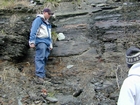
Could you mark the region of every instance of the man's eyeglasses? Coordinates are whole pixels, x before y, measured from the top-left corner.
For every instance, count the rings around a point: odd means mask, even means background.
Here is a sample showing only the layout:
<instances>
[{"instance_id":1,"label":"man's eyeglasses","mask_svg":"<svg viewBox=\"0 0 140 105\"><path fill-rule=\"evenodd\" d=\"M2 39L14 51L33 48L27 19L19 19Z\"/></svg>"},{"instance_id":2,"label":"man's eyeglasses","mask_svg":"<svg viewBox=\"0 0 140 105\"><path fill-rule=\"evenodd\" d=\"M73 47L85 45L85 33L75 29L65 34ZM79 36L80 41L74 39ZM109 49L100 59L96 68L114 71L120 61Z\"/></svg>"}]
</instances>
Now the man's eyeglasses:
<instances>
[{"instance_id":1,"label":"man's eyeglasses","mask_svg":"<svg viewBox=\"0 0 140 105\"><path fill-rule=\"evenodd\" d=\"M53 15L53 13L48 13L49 15Z\"/></svg>"}]
</instances>

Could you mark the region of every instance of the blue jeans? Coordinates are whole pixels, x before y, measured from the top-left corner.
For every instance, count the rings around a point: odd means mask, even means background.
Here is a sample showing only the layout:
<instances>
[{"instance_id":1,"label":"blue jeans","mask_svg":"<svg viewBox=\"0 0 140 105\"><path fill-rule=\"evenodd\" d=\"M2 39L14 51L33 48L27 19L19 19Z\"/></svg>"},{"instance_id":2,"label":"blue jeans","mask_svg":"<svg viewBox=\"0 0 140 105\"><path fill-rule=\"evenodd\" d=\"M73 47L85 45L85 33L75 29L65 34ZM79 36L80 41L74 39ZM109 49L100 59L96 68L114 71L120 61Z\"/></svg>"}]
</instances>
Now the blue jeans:
<instances>
[{"instance_id":1,"label":"blue jeans","mask_svg":"<svg viewBox=\"0 0 140 105\"><path fill-rule=\"evenodd\" d=\"M48 47L45 43L40 43L36 45L36 49L35 60L35 65L36 71L35 72L36 76L43 78L46 77L46 73L45 66L47 62L49 54L50 54L50 51Z\"/></svg>"}]
</instances>

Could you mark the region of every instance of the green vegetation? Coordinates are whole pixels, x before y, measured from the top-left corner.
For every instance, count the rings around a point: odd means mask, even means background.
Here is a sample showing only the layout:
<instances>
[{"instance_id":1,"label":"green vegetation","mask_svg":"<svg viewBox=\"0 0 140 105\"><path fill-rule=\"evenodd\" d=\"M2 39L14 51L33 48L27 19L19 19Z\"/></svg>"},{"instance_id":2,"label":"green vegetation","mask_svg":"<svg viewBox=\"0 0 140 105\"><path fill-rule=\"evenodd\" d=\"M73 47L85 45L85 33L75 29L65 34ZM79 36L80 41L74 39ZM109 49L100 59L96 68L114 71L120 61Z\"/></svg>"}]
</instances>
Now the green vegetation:
<instances>
[{"instance_id":1,"label":"green vegetation","mask_svg":"<svg viewBox=\"0 0 140 105\"><path fill-rule=\"evenodd\" d=\"M13 0L8 1L6 0L1 0L0 4L0 8L3 9L10 6L12 4Z\"/></svg>"},{"instance_id":2,"label":"green vegetation","mask_svg":"<svg viewBox=\"0 0 140 105\"><path fill-rule=\"evenodd\" d=\"M15 7L16 5L21 4L28 7L30 2L27 0L0 0L0 9L5 9L5 8L9 9ZM46 7L46 4L50 3L54 5L52 6L57 6L58 4L59 3L63 0L44 0L43 2ZM80 3L81 0L71 0L71 2L76 3ZM42 1L40 0L33 0L36 1ZM68 0L64 0L62 1L66 1Z\"/></svg>"},{"instance_id":3,"label":"green vegetation","mask_svg":"<svg viewBox=\"0 0 140 105\"><path fill-rule=\"evenodd\" d=\"M2 28L0 32L1 34L5 34L4 30Z\"/></svg>"},{"instance_id":4,"label":"green vegetation","mask_svg":"<svg viewBox=\"0 0 140 105\"><path fill-rule=\"evenodd\" d=\"M8 8L9 9L14 7L19 4L25 5L25 6L29 5L29 1L28 3L27 0L22 1L14 0L1 0L0 5L0 9L3 9Z\"/></svg>"},{"instance_id":5,"label":"green vegetation","mask_svg":"<svg viewBox=\"0 0 140 105\"><path fill-rule=\"evenodd\" d=\"M53 90L52 92L48 92L48 96L50 97L54 97L55 96L55 92Z\"/></svg>"},{"instance_id":6,"label":"green vegetation","mask_svg":"<svg viewBox=\"0 0 140 105\"><path fill-rule=\"evenodd\" d=\"M52 31L52 37L54 43L57 39L57 33L54 31Z\"/></svg>"},{"instance_id":7,"label":"green vegetation","mask_svg":"<svg viewBox=\"0 0 140 105\"><path fill-rule=\"evenodd\" d=\"M0 5L0 9L7 9L5 8L9 9L14 8L16 5L21 4L27 7L29 7L30 3L28 0L1 0ZM60 1L61 3L61 0L44 0L44 2L43 2L46 7L46 3L48 5L50 3L52 4L50 5L54 4L52 5L57 6ZM41 1L39 0L33 0L36 1Z\"/></svg>"}]
</instances>

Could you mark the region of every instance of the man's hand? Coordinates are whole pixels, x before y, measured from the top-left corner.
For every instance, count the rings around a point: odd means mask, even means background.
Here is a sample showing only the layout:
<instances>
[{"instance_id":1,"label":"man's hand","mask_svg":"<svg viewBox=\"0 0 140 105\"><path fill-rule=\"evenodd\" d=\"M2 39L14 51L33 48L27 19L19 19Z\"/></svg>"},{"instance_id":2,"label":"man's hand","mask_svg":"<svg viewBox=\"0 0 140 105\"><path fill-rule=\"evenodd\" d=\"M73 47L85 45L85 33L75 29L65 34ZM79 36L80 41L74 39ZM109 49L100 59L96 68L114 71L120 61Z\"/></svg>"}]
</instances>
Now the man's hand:
<instances>
[{"instance_id":1,"label":"man's hand","mask_svg":"<svg viewBox=\"0 0 140 105\"><path fill-rule=\"evenodd\" d=\"M32 48L36 47L35 46L34 42L33 44L32 42L29 46Z\"/></svg>"},{"instance_id":2,"label":"man's hand","mask_svg":"<svg viewBox=\"0 0 140 105\"><path fill-rule=\"evenodd\" d=\"M51 50L54 48L49 48Z\"/></svg>"}]
</instances>

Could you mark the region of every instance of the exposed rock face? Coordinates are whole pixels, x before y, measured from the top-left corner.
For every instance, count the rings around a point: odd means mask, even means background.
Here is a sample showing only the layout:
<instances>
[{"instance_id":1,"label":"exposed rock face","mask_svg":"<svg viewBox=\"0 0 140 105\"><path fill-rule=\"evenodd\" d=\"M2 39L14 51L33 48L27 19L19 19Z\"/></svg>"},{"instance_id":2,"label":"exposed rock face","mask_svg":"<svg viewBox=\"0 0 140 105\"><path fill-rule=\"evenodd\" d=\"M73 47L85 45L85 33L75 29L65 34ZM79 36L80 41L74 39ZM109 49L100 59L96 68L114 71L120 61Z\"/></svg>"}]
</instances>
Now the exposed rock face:
<instances>
[{"instance_id":1,"label":"exposed rock face","mask_svg":"<svg viewBox=\"0 0 140 105\"><path fill-rule=\"evenodd\" d=\"M4 103L13 103L13 105L17 105L17 99L19 104L42 104L65 105L116 105L120 87L124 79L127 75L128 68L126 67L125 58L125 52L128 47L132 45L139 46L139 42L140 22L139 18L140 10L139 12L140 4L139 3L125 2L112 2L112 0L86 0L79 4L67 2L62 2L55 10L54 8L57 19L53 22L53 26L58 26L52 29L57 33L63 33L66 39L58 41L58 40L54 42L54 48L51 54L51 59L49 59L46 69L50 72L51 77L43 86L34 83L34 66L32 61L33 59L33 49L28 53L28 39L32 20L34 19L36 13L31 14L29 13L23 16L22 14L18 15L14 14L11 17L8 13L5 17L2 13L0 20L1 27L0 43L0 54L2 59L12 59L19 60L27 54L31 54L32 55L28 55L28 59L24 59L27 61L11 66L6 63L4 64L0 63L0 80L2 84L0 94L1 95L0 99ZM50 96L55 96L56 98L49 97L45 96L48 92ZM10 21L10 17L13 20L16 19L16 15L18 18L14 21ZM11 96L13 98L11 101Z\"/></svg>"},{"instance_id":2,"label":"exposed rock face","mask_svg":"<svg viewBox=\"0 0 140 105\"><path fill-rule=\"evenodd\" d=\"M78 6L78 4L74 4L75 6L74 8L73 4L68 3L74 9L70 9L66 7L66 10L62 10L61 7L57 9L56 13L57 19L54 26L58 26L58 28L54 29L57 33L61 32L65 33L67 38L65 40L54 43L55 48L52 53L52 56L62 56L77 55L84 52L88 50L89 46L92 41L93 40L87 39L85 35L90 35L93 30L94 34L94 40L96 38L103 42L107 42L109 43L105 45L106 49L109 45L116 48L118 47L114 44L119 36L112 36L112 34L117 34L118 32L121 33L121 38L124 33L124 28L125 28L125 33L131 29L133 28L126 28L124 27L134 27L136 31L137 30L139 22L135 22L131 19L132 22L125 22L128 17L132 18L129 16L135 13L128 14L130 13L126 14L129 15L124 19L124 15L125 15L127 11L125 7L121 9L120 7L119 9L119 4L111 5L106 4L104 0L104 4L103 1L95 1L93 2L89 0L88 3L88 8L84 8L86 7L86 2L84 2L79 5L80 7L76 7ZM18 61L22 59L27 53L28 47L29 49L28 42L31 25L32 22L35 17L37 9L40 9L38 8L28 8L21 5L17 5L13 10L1 10L0 13L1 17L0 18L1 29L0 42L0 57L1 59ZM102 10L110 10L108 9L113 9L112 14ZM61 20L62 20L66 18L71 18L69 17L73 17L66 22L64 20L61 24ZM133 5L130 3L126 3L128 4L123 4L130 7ZM138 5L135 5L135 10L138 10ZM98 14L95 12L98 12L99 16L96 16L94 13ZM93 6L94 3L97 7L91 7L89 6ZM69 51L63 49L69 48ZM114 31L112 31L117 29L118 31L119 32ZM74 22L78 24L75 25L73 24ZM93 23L93 27L92 28L91 23ZM83 9L80 9L81 5ZM125 10L125 14L121 14L124 12ZM100 21L102 20L108 20L106 21ZM121 30L118 30L119 26ZM62 45L66 45L61 48ZM67 10L70 12L65 12ZM101 14L99 13L103 14L105 15L99 15ZM64 27L61 27L62 24ZM64 26L64 24L68 24L66 25ZM133 9L134 7L130 8ZM121 21L126 20L123 22ZM61 12L58 11L61 10ZM102 12L99 11L104 11ZM90 15L87 14L92 14ZM101 34L99 35L96 34ZM74 36L79 36L77 37ZM109 42L114 42L112 43ZM102 50L104 49L103 47Z\"/></svg>"},{"instance_id":3,"label":"exposed rock face","mask_svg":"<svg viewBox=\"0 0 140 105\"><path fill-rule=\"evenodd\" d=\"M12 60L16 61L20 60L27 54L28 46L28 40L31 24L34 18L34 16L32 16L30 12L34 13L34 11L29 11L31 10L24 7L24 8L21 6L17 8L16 7L12 10L0 10L0 27L1 31L0 36L0 56L1 54L0 58L6 60Z\"/></svg>"}]
</instances>

